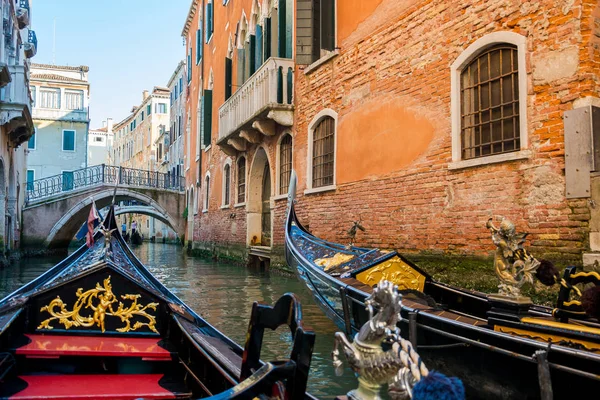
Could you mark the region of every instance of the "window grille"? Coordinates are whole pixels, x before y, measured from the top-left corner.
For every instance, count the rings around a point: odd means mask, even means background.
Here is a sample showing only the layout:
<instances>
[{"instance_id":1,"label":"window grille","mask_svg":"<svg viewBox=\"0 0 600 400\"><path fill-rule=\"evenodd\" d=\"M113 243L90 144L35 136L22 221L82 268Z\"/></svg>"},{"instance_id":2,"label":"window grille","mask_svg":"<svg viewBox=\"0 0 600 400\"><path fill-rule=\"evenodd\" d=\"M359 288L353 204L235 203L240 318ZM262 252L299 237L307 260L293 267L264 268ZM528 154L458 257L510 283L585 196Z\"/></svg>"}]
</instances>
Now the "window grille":
<instances>
[{"instance_id":1,"label":"window grille","mask_svg":"<svg viewBox=\"0 0 600 400\"><path fill-rule=\"evenodd\" d=\"M230 167L229 165L225 165L224 172L224 199L223 204L227 206L228 204L229 206L230 198Z\"/></svg>"},{"instance_id":2,"label":"window grille","mask_svg":"<svg viewBox=\"0 0 600 400\"><path fill-rule=\"evenodd\" d=\"M280 145L280 165L279 194L284 194L288 191L292 168L292 137L288 134L282 139Z\"/></svg>"},{"instance_id":3,"label":"window grille","mask_svg":"<svg viewBox=\"0 0 600 400\"><path fill-rule=\"evenodd\" d=\"M237 203L245 203L246 178L246 171L245 173L246 166L246 162L243 156L238 162L237 174L238 190Z\"/></svg>"},{"instance_id":4,"label":"window grille","mask_svg":"<svg viewBox=\"0 0 600 400\"><path fill-rule=\"evenodd\" d=\"M325 117L316 127L313 134L312 186L314 188L333 185L334 181L334 154L335 150L334 145L335 141L334 139L335 120L331 117Z\"/></svg>"},{"instance_id":5,"label":"window grille","mask_svg":"<svg viewBox=\"0 0 600 400\"><path fill-rule=\"evenodd\" d=\"M520 150L518 70L517 46L506 44L501 44L489 48L472 61L461 73L461 143L462 159L468 159Z\"/></svg>"}]
</instances>

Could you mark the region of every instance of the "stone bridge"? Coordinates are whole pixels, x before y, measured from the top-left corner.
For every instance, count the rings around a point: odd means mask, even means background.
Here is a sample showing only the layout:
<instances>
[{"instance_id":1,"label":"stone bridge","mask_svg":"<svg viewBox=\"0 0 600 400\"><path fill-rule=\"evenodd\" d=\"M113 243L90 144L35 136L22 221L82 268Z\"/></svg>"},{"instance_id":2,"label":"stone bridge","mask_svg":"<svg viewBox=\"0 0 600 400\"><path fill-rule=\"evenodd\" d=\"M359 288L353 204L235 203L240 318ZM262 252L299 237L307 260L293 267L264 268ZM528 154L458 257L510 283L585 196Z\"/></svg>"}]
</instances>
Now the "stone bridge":
<instances>
[{"instance_id":1,"label":"stone bridge","mask_svg":"<svg viewBox=\"0 0 600 400\"><path fill-rule=\"evenodd\" d=\"M22 245L26 248L51 249L66 249L81 226L86 221L93 199L99 209L110 205L114 197L116 203L125 200L134 200L152 208L140 207L141 213L152 216L166 223L179 235L183 235L185 231L185 221L183 217L185 206L184 182L182 178L173 179L169 175L155 172L128 169L101 165L76 171L72 175L44 178L27 184L27 203L23 210L22 227ZM124 212L136 212L132 209Z\"/></svg>"}]
</instances>

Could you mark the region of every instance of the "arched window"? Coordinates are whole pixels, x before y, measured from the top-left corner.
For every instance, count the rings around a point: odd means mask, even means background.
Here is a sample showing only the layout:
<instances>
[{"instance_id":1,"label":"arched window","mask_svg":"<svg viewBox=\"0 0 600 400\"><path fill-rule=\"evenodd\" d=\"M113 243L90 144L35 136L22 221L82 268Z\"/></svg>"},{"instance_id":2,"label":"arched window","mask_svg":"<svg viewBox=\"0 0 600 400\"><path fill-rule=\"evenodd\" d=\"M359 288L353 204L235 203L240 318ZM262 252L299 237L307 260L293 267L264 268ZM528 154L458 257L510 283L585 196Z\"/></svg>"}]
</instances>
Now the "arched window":
<instances>
[{"instance_id":1,"label":"arched window","mask_svg":"<svg viewBox=\"0 0 600 400\"><path fill-rule=\"evenodd\" d=\"M292 168L292 138L290 134L285 134L282 139L280 143L279 150L279 194L282 195L287 193L289 186L290 179Z\"/></svg>"},{"instance_id":2,"label":"arched window","mask_svg":"<svg viewBox=\"0 0 600 400\"><path fill-rule=\"evenodd\" d=\"M330 116L326 116L318 122L313 131L312 144L312 177L311 175L312 188L316 188L334 185L334 168L335 146L335 120Z\"/></svg>"},{"instance_id":3,"label":"arched window","mask_svg":"<svg viewBox=\"0 0 600 400\"><path fill-rule=\"evenodd\" d=\"M525 67L525 37L512 32L495 32L479 39L465 50L452 65L452 110L453 164L449 168L455 168L514 159L526 157L520 150L527 148L527 129L526 106L527 82Z\"/></svg>"},{"instance_id":4,"label":"arched window","mask_svg":"<svg viewBox=\"0 0 600 400\"><path fill-rule=\"evenodd\" d=\"M231 184L231 171L230 163L228 163L224 166L223 175L223 206L229 206L230 202Z\"/></svg>"},{"instance_id":5,"label":"arched window","mask_svg":"<svg viewBox=\"0 0 600 400\"><path fill-rule=\"evenodd\" d=\"M210 184L210 176L208 173L205 178L204 201L204 205L203 212L207 212L209 207Z\"/></svg>"},{"instance_id":6,"label":"arched window","mask_svg":"<svg viewBox=\"0 0 600 400\"><path fill-rule=\"evenodd\" d=\"M245 203L246 189L246 161L245 157L240 157L237 162L237 204L241 204Z\"/></svg>"}]
</instances>

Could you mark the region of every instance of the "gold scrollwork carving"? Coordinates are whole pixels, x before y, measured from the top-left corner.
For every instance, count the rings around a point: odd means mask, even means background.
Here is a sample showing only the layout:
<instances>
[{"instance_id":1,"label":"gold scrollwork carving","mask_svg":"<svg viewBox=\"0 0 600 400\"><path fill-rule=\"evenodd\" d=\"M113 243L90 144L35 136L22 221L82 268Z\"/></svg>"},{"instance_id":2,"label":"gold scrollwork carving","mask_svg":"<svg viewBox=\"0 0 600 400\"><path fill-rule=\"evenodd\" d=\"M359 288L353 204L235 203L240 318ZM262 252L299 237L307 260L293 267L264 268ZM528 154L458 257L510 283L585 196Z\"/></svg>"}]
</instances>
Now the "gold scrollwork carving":
<instances>
[{"instance_id":1,"label":"gold scrollwork carving","mask_svg":"<svg viewBox=\"0 0 600 400\"><path fill-rule=\"evenodd\" d=\"M336 253L334 256L321 258L315 260L315 264L319 266L324 267L324 271L326 272L334 268L351 260L354 256L350 254Z\"/></svg>"},{"instance_id":2,"label":"gold scrollwork carving","mask_svg":"<svg viewBox=\"0 0 600 400\"><path fill-rule=\"evenodd\" d=\"M387 280L398 286L399 290L411 289L423 291L426 277L411 267L396 255L392 258L358 274L356 278L363 283L372 286L382 280Z\"/></svg>"},{"instance_id":3,"label":"gold scrollwork carving","mask_svg":"<svg viewBox=\"0 0 600 400\"><path fill-rule=\"evenodd\" d=\"M41 322L37 329L53 329L52 323L55 319L67 329L73 327L87 327L98 326L104 334L105 330L105 319L107 315L120 318L126 325L115 330L119 332L125 332L134 331L145 326L154 332L158 333L155 326L156 318L146 312L147 308L156 311L158 303L151 302L145 306L137 303L141 295L137 294L128 294L120 296L122 300L130 300L131 304L127 307L119 300L117 310L113 309L113 304L118 301L112 290L110 276L103 281L103 287L97 282L95 288L83 292L83 288L78 288L76 295L78 299L72 310L68 310L66 305L58 296L47 305L41 308L40 312L46 311L52 316ZM145 317L149 322L136 321L131 327L131 319L135 316ZM83 316L79 313L82 308L93 310L92 314L88 316Z\"/></svg>"}]
</instances>

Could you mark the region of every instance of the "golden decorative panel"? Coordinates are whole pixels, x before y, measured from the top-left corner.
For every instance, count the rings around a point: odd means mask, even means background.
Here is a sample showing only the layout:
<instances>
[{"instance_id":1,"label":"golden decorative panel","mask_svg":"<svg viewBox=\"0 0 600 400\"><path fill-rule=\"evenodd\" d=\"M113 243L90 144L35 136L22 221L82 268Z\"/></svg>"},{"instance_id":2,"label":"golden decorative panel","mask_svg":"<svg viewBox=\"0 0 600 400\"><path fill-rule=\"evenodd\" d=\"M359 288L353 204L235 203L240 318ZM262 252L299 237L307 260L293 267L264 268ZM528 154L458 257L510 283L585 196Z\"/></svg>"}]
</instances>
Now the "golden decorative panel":
<instances>
[{"instance_id":1,"label":"golden decorative panel","mask_svg":"<svg viewBox=\"0 0 600 400\"><path fill-rule=\"evenodd\" d=\"M600 351L600 345L596 343L588 341L557 335L538 332L503 326L496 325L493 330L500 332L519 336L548 343L548 342L561 345L576 344L581 346L588 350L595 352Z\"/></svg>"},{"instance_id":2,"label":"golden decorative panel","mask_svg":"<svg viewBox=\"0 0 600 400\"><path fill-rule=\"evenodd\" d=\"M351 260L355 256L350 254L337 253L331 257L321 258L314 261L316 265L323 267L325 272L347 262Z\"/></svg>"},{"instance_id":3,"label":"golden decorative panel","mask_svg":"<svg viewBox=\"0 0 600 400\"><path fill-rule=\"evenodd\" d=\"M47 312L52 316L41 322L37 329L53 329L52 322L56 320L67 329L74 327L88 327L97 326L105 333L105 320L107 316L116 317L126 324L122 327L115 330L119 332L130 332L145 326L154 332L158 333L155 326L156 318L145 311L149 309L156 311L158 303L150 303L145 306L137 303L141 295L137 294L130 294L120 295L121 299L132 301L128 307L113 294L110 276L103 281L103 287L97 282L95 288L83 292L83 288L78 288L76 294L77 300L72 310L68 310L66 305L58 296L47 305L41 308L40 312ZM131 319L135 316L146 318L148 322L136 321L131 327ZM91 311L88 316L80 315L82 309ZM118 306L115 311L113 305L118 301Z\"/></svg>"},{"instance_id":4,"label":"golden decorative panel","mask_svg":"<svg viewBox=\"0 0 600 400\"><path fill-rule=\"evenodd\" d=\"M397 285L399 290L414 289L414 290L423 291L425 283L426 277L413 268L397 256L395 256L390 259L374 266L358 274L356 279L365 284L372 286L378 283L382 280L387 280L392 282Z\"/></svg>"}]
</instances>

